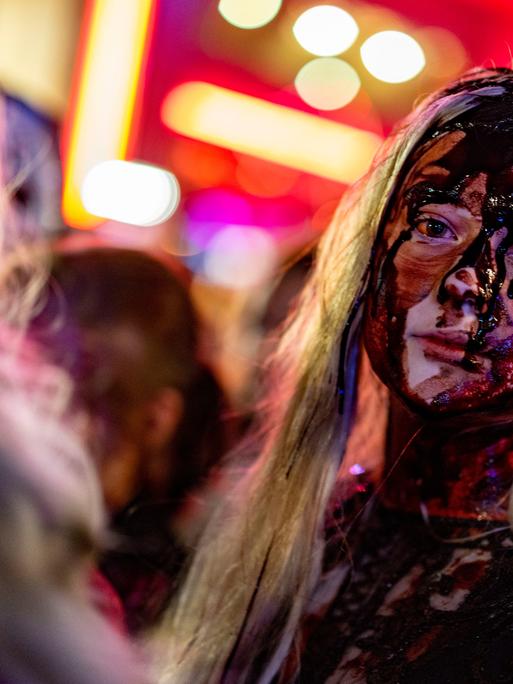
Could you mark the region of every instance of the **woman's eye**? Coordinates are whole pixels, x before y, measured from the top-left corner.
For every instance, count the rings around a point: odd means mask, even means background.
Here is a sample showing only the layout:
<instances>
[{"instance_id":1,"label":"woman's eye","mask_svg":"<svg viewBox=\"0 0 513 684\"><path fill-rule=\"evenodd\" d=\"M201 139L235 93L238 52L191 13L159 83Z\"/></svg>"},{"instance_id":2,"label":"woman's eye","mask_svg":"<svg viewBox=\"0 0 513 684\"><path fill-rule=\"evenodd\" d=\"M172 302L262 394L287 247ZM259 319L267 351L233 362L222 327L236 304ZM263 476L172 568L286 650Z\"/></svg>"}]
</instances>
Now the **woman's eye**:
<instances>
[{"instance_id":1,"label":"woman's eye","mask_svg":"<svg viewBox=\"0 0 513 684\"><path fill-rule=\"evenodd\" d=\"M417 232L423 236L431 238L442 238L456 240L456 237L449 225L442 220L430 217L419 217L414 223L414 227Z\"/></svg>"}]
</instances>

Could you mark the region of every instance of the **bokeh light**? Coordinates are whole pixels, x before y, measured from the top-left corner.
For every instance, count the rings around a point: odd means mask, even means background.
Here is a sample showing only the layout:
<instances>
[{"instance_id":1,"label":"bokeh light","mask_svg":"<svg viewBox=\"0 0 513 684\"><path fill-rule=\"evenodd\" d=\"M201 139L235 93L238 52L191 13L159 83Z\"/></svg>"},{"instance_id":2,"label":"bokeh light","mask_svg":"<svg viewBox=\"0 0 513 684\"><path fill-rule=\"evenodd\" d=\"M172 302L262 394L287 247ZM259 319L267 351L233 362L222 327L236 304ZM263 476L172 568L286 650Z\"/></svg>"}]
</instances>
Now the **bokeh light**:
<instances>
[{"instance_id":1,"label":"bokeh light","mask_svg":"<svg viewBox=\"0 0 513 684\"><path fill-rule=\"evenodd\" d=\"M277 264L277 250L273 238L266 232L255 227L237 226L227 226L214 236L207 247L203 267L203 275L210 283L229 288L247 288L255 286L269 278Z\"/></svg>"},{"instance_id":2,"label":"bokeh light","mask_svg":"<svg viewBox=\"0 0 513 684\"><path fill-rule=\"evenodd\" d=\"M82 229L95 228L98 224L97 218L88 214L81 200L81 189L86 175L94 165L108 159L127 159L133 121L137 108L138 88L150 38L156 0L92 0L87 3L89 20L86 24L87 38L84 48L80 69L77 73L77 91L72 99L67 130L63 136L64 166L62 209L64 220L68 225Z\"/></svg>"},{"instance_id":3,"label":"bokeh light","mask_svg":"<svg viewBox=\"0 0 513 684\"><path fill-rule=\"evenodd\" d=\"M363 64L372 75L378 79L388 83L402 83L415 77L425 67L425 57L422 48L414 38L404 32L396 31L382 31L372 35L363 43L360 49Z\"/></svg>"},{"instance_id":4,"label":"bokeh light","mask_svg":"<svg viewBox=\"0 0 513 684\"><path fill-rule=\"evenodd\" d=\"M230 189L218 188L211 188L194 193L189 196L184 204L187 232L189 242L200 250L204 250L215 235L227 225L252 225L255 221L253 209L249 201L242 195Z\"/></svg>"},{"instance_id":5,"label":"bokeh light","mask_svg":"<svg viewBox=\"0 0 513 684\"><path fill-rule=\"evenodd\" d=\"M306 50L317 56L332 56L342 53L352 45L358 36L359 30L357 23L349 13L339 7L331 5L317 5L307 10L300 15L293 26L293 32L300 45Z\"/></svg>"},{"instance_id":6,"label":"bokeh light","mask_svg":"<svg viewBox=\"0 0 513 684\"><path fill-rule=\"evenodd\" d=\"M367 131L253 97L204 82L187 82L173 89L166 98L162 107L162 120L171 130L189 137L280 164L339 182L352 183L365 172L381 140L380 136Z\"/></svg>"},{"instance_id":7,"label":"bokeh light","mask_svg":"<svg viewBox=\"0 0 513 684\"><path fill-rule=\"evenodd\" d=\"M248 29L253 29L261 27L272 21L280 10L282 0L220 0L218 7L219 12L227 22L239 28Z\"/></svg>"},{"instance_id":8,"label":"bokeh light","mask_svg":"<svg viewBox=\"0 0 513 684\"><path fill-rule=\"evenodd\" d=\"M332 199L325 202L316 210L311 219L311 224L314 230L321 232L327 228L336 212L338 206L340 202L339 198L335 199Z\"/></svg>"},{"instance_id":9,"label":"bokeh light","mask_svg":"<svg viewBox=\"0 0 513 684\"><path fill-rule=\"evenodd\" d=\"M251 224L254 220L253 211L250 203L244 196L233 190L222 188L212 188L190 194L186 204L186 211L190 218L197 221L205 221L242 224L240 225Z\"/></svg>"},{"instance_id":10,"label":"bokeh light","mask_svg":"<svg viewBox=\"0 0 513 684\"><path fill-rule=\"evenodd\" d=\"M311 106L320 110L333 110L341 108L353 100L360 88L360 80L356 71L345 61L335 58L317 58L304 65L297 74L295 81L296 90L302 99Z\"/></svg>"},{"instance_id":11,"label":"bokeh light","mask_svg":"<svg viewBox=\"0 0 513 684\"><path fill-rule=\"evenodd\" d=\"M149 226L158 224L169 218L178 206L180 195L179 185L173 174L157 167L139 163L116 160L109 160L96 165L87 174L81 189L82 201L88 212L100 217L134 225Z\"/></svg>"},{"instance_id":12,"label":"bokeh light","mask_svg":"<svg viewBox=\"0 0 513 684\"><path fill-rule=\"evenodd\" d=\"M172 168L183 184L186 183L193 188L208 188L229 183L234 174L235 162L231 153L222 149L187 139L175 139L169 154L168 166Z\"/></svg>"},{"instance_id":13,"label":"bokeh light","mask_svg":"<svg viewBox=\"0 0 513 684\"><path fill-rule=\"evenodd\" d=\"M437 78L441 80L447 80L455 77L463 71L470 62L469 56L462 42L453 32L438 26L429 26L418 31L417 34L421 41L425 52L430 77Z\"/></svg>"},{"instance_id":14,"label":"bokeh light","mask_svg":"<svg viewBox=\"0 0 513 684\"><path fill-rule=\"evenodd\" d=\"M239 155L236 173L236 179L240 186L247 192L257 197L268 198L275 198L286 195L292 190L299 176L298 172L288 168L274 164L269 163L254 157Z\"/></svg>"}]
</instances>

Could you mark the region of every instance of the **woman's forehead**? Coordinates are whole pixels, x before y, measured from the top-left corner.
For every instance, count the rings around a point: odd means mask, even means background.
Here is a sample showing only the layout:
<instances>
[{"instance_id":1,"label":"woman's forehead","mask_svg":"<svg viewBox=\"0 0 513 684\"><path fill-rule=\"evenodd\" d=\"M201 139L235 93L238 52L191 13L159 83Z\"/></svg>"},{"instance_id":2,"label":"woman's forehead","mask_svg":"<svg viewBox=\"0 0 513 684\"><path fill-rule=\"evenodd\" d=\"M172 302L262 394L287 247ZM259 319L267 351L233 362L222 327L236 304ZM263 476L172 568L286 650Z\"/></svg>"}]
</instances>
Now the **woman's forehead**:
<instances>
[{"instance_id":1,"label":"woman's forehead","mask_svg":"<svg viewBox=\"0 0 513 684\"><path fill-rule=\"evenodd\" d=\"M399 197L404 197L412 187L422 185L451 192L461 197L471 184L481 197L485 194L495 197L499 205L513 207L513 140L509 132L494 131L492 136L488 131L473 130L467 131L461 130L449 131L424 145L400 187ZM475 179L480 179L476 184Z\"/></svg>"},{"instance_id":2,"label":"woman's forehead","mask_svg":"<svg viewBox=\"0 0 513 684\"><path fill-rule=\"evenodd\" d=\"M413 185L425 179L430 178L439 177L443 179L449 175L450 171L444 164L444 159L450 151L454 149L466 136L465 131L452 131L446 133L423 146L423 150L408 173L403 184L403 189L407 190Z\"/></svg>"},{"instance_id":3,"label":"woman's forehead","mask_svg":"<svg viewBox=\"0 0 513 684\"><path fill-rule=\"evenodd\" d=\"M451 184L454 186L469 177L484 172L495 179L494 184L510 184L511 171L513 167L513 135L509 126L504 128L487 126L477 121L462 128L442 133L432 140L424 143L414 156L414 162L403 185L406 188L423 176L439 177L443 185Z\"/></svg>"}]
</instances>

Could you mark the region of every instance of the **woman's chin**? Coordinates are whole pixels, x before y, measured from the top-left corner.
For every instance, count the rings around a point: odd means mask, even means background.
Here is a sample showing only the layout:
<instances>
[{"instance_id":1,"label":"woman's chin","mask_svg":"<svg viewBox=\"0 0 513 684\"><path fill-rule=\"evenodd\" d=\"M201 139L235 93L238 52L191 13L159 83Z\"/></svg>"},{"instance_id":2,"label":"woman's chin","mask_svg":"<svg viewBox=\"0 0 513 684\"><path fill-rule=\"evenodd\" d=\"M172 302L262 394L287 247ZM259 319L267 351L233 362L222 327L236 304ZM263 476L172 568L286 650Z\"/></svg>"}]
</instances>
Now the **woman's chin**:
<instances>
[{"instance_id":1,"label":"woman's chin","mask_svg":"<svg viewBox=\"0 0 513 684\"><path fill-rule=\"evenodd\" d=\"M404 388L397 393L411 411L424 417L434 419L444 417L452 417L469 413L481 416L484 422L491 418L503 416L507 414L511 415L513 408L512 391L506 392L502 389L487 386L486 380L474 378L470 381L451 384L438 378L433 378L423 382L420 386L412 390Z\"/></svg>"}]
</instances>

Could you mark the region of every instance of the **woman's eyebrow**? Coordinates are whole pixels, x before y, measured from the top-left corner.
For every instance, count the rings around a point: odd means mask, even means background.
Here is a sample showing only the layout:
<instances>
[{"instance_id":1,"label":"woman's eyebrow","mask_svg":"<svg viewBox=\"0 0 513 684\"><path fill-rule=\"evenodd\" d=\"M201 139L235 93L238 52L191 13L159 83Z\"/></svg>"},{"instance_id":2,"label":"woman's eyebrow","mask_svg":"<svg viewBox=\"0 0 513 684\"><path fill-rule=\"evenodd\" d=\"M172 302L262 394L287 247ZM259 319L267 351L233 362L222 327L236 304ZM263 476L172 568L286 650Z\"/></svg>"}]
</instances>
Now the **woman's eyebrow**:
<instances>
[{"instance_id":1,"label":"woman's eyebrow","mask_svg":"<svg viewBox=\"0 0 513 684\"><path fill-rule=\"evenodd\" d=\"M438 188L425 182L421 182L412 186L405 192L404 199L411 211L427 204L451 204L457 206L465 206L460 195L455 188Z\"/></svg>"}]
</instances>

